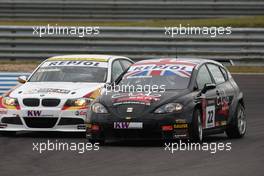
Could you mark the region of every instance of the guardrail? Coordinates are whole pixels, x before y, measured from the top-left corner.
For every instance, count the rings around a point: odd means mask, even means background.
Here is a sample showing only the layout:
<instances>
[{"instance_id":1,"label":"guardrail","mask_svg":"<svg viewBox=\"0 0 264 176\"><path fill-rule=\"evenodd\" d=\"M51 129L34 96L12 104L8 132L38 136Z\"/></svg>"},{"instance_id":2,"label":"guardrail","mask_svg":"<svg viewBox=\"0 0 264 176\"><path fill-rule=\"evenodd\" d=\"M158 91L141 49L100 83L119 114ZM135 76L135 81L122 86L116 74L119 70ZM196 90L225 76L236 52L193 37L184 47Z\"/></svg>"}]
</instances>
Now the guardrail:
<instances>
[{"instance_id":1,"label":"guardrail","mask_svg":"<svg viewBox=\"0 0 264 176\"><path fill-rule=\"evenodd\" d=\"M243 60L244 59L264 59L264 28L232 28L232 35L219 35L213 38L206 35L175 35L173 38L165 34L165 28L124 27L101 27L99 35L88 36L83 38L75 36L63 35L45 35L41 38L33 34L33 28L29 26L0 26L0 58L5 59L45 59L50 56L68 54L107 54L124 55L136 59L143 59L161 57L197 57L214 59L218 60L235 59Z\"/></svg>"},{"instance_id":2,"label":"guardrail","mask_svg":"<svg viewBox=\"0 0 264 176\"><path fill-rule=\"evenodd\" d=\"M229 17L236 16L241 16L264 15L264 0L234 0L230 1L226 0L222 1L214 0L193 0L189 1L175 0L152 0L154 1L146 0L102 0L98 1L94 0L44 0L1 0L0 5L0 19L9 20L78 20L84 21L97 20L134 20L157 19L170 19L203 18Z\"/></svg>"},{"instance_id":3,"label":"guardrail","mask_svg":"<svg viewBox=\"0 0 264 176\"><path fill-rule=\"evenodd\" d=\"M24 73L8 72L0 72L0 95L1 95L9 90L13 87L17 85L18 85L17 77L18 79L18 77L23 75L25 76L29 76L30 73Z\"/></svg>"}]
</instances>

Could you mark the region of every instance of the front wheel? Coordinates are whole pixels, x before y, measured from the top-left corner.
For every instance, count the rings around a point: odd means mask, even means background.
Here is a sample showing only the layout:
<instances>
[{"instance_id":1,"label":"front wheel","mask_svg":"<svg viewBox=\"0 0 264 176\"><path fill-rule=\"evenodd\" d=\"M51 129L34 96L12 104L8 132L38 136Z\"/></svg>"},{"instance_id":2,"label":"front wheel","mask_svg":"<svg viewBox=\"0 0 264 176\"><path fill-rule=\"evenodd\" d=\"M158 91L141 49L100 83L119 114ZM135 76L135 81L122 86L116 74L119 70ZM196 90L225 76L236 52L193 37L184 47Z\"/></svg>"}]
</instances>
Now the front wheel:
<instances>
[{"instance_id":1,"label":"front wheel","mask_svg":"<svg viewBox=\"0 0 264 176\"><path fill-rule=\"evenodd\" d=\"M203 133L202 122L202 118L201 111L199 109L195 109L193 113L192 124L191 123L190 134L190 139L193 141L198 142L202 142L203 138Z\"/></svg>"},{"instance_id":2,"label":"front wheel","mask_svg":"<svg viewBox=\"0 0 264 176\"><path fill-rule=\"evenodd\" d=\"M229 138L240 138L244 136L246 132L246 128L247 124L246 121L245 108L241 105L243 104L238 104L238 105L235 116L230 124L227 126L226 133Z\"/></svg>"}]
</instances>

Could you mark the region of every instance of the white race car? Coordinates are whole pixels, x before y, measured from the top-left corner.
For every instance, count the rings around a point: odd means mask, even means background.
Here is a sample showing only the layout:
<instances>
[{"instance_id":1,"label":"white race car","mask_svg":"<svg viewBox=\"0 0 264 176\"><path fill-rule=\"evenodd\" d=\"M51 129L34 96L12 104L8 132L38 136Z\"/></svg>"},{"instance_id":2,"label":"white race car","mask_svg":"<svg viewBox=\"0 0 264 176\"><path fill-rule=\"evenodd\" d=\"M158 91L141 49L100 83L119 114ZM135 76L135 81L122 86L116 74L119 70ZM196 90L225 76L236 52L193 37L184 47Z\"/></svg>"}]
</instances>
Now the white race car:
<instances>
[{"instance_id":1,"label":"white race car","mask_svg":"<svg viewBox=\"0 0 264 176\"><path fill-rule=\"evenodd\" d=\"M19 77L19 82L22 83L1 97L0 98L0 133L5 134L14 134L19 131L51 131L74 132L85 132L86 128L84 122L90 103L99 95L102 88L106 83L111 83L134 62L128 58L120 56L96 55L66 55L64 56L58 56L50 58L41 63L33 73L27 78L23 76Z\"/></svg>"}]
</instances>

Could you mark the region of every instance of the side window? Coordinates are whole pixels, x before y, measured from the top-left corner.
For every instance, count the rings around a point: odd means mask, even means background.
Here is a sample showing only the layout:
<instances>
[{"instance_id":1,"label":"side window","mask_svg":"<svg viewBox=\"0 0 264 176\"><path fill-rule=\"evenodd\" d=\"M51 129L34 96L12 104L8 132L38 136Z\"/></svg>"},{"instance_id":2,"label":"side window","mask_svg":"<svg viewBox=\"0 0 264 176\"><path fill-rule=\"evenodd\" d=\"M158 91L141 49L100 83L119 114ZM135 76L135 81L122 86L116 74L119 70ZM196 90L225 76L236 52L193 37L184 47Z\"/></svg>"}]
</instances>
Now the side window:
<instances>
[{"instance_id":1,"label":"side window","mask_svg":"<svg viewBox=\"0 0 264 176\"><path fill-rule=\"evenodd\" d=\"M113 62L112 67L112 81L116 80L121 73L123 73L123 69L121 64L119 60L117 60Z\"/></svg>"},{"instance_id":2,"label":"side window","mask_svg":"<svg viewBox=\"0 0 264 176\"><path fill-rule=\"evenodd\" d=\"M127 60L121 60L121 62L124 68L124 70L128 70L126 69L129 68L130 64L131 66L132 64L133 63Z\"/></svg>"},{"instance_id":3,"label":"side window","mask_svg":"<svg viewBox=\"0 0 264 176\"><path fill-rule=\"evenodd\" d=\"M217 85L218 84L225 82L225 79L219 67L219 66L212 64L207 64L208 68L212 75Z\"/></svg>"},{"instance_id":4,"label":"side window","mask_svg":"<svg viewBox=\"0 0 264 176\"><path fill-rule=\"evenodd\" d=\"M220 67L220 69L222 72L225 79L226 80L228 80L228 76L227 72L224 68Z\"/></svg>"},{"instance_id":5,"label":"side window","mask_svg":"<svg viewBox=\"0 0 264 176\"><path fill-rule=\"evenodd\" d=\"M212 83L212 80L208 70L204 64L203 67L202 65L198 72L196 80L198 87L198 89L202 89L206 83Z\"/></svg>"}]
</instances>

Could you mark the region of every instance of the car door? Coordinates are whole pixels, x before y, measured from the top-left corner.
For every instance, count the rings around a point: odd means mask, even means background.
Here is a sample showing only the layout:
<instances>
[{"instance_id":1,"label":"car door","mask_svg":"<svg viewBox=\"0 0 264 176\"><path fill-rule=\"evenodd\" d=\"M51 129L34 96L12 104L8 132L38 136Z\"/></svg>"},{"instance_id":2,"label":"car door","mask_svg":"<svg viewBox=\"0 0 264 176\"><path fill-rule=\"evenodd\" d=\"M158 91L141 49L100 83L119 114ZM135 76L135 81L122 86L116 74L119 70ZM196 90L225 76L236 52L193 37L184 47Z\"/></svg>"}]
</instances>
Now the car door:
<instances>
[{"instance_id":1,"label":"car door","mask_svg":"<svg viewBox=\"0 0 264 176\"><path fill-rule=\"evenodd\" d=\"M213 90L208 90L205 94L201 95L200 98L202 106L202 117L203 127L204 129L213 128L215 127L216 118L215 114L216 106L216 101L217 97L216 93L216 89L211 89ZM206 65L204 64L199 68L196 79L196 83L199 90L202 90L205 84L215 83Z\"/></svg>"},{"instance_id":2,"label":"car door","mask_svg":"<svg viewBox=\"0 0 264 176\"><path fill-rule=\"evenodd\" d=\"M233 87L228 80L228 77L226 72L225 69L218 65L212 64L207 64L209 70L216 84L216 93L217 97L216 104L216 117L220 124L217 124L217 126L219 125L220 126L225 125L226 122L229 116L229 107L232 100L234 96L234 89Z\"/></svg>"}]
</instances>

